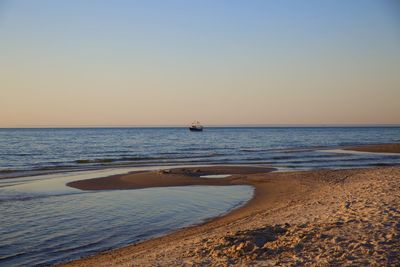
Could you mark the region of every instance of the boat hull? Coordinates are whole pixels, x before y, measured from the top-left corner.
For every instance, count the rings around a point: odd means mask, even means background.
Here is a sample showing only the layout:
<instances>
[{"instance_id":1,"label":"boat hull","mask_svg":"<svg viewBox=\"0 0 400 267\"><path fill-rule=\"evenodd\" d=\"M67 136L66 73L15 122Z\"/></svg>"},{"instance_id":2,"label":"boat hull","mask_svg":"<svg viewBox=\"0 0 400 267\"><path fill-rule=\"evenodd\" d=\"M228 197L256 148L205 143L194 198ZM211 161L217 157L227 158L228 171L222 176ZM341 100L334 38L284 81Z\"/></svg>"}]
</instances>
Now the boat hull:
<instances>
[{"instance_id":1,"label":"boat hull","mask_svg":"<svg viewBox=\"0 0 400 267\"><path fill-rule=\"evenodd\" d=\"M189 127L190 132L191 131L198 132L200 132L204 130L201 128Z\"/></svg>"}]
</instances>

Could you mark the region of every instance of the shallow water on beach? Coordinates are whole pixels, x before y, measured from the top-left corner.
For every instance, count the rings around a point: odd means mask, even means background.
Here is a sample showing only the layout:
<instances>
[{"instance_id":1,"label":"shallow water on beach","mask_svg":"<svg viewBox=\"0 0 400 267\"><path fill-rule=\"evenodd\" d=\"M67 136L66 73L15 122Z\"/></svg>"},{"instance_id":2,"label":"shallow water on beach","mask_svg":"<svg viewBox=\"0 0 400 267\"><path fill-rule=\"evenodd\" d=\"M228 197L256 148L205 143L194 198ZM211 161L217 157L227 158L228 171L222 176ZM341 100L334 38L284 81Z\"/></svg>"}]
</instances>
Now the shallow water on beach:
<instances>
[{"instance_id":1,"label":"shallow water on beach","mask_svg":"<svg viewBox=\"0 0 400 267\"><path fill-rule=\"evenodd\" d=\"M97 171L74 174L59 175L55 177L49 175L27 181L17 185L0 188L0 266L19 266L48 265L78 258L83 256L110 249L115 248L164 234L176 229L202 222L206 219L220 215L247 202L252 197L253 189L248 186L195 186L112 191L83 191L71 188L65 186L65 182L84 178L88 179L93 176L106 175L108 171L102 172Z\"/></svg>"}]
</instances>

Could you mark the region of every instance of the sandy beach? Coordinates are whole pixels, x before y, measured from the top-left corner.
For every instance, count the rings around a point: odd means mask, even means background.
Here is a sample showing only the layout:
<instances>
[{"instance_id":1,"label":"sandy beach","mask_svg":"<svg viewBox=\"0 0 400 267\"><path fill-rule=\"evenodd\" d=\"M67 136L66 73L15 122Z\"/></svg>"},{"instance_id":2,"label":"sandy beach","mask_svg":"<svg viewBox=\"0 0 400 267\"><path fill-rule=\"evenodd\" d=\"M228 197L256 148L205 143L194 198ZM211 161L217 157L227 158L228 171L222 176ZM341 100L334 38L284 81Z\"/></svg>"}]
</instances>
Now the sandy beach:
<instances>
[{"instance_id":1,"label":"sandy beach","mask_svg":"<svg viewBox=\"0 0 400 267\"><path fill-rule=\"evenodd\" d=\"M143 173L134 173L123 176L96 179L72 183L71 186L88 190L109 189L143 188L147 186L156 186L156 176L160 182L157 186L168 186L163 179L172 180L174 186L179 185L195 184L194 180L202 184L224 185L229 184L246 184L254 186L255 190L253 199L243 206L226 215L202 224L177 231L169 235L67 263L66 266L225 266L233 265L244 266L304 265L365 265L379 266L388 265L395 266L400 264L400 167L346 170L328 170L304 172L271 173L269 169L239 168L213 167L203 168L175 169L170 171ZM221 179L203 179L196 177L199 173L227 173L235 174L230 177ZM151 184L138 183L144 176L151 177Z\"/></svg>"}]
</instances>

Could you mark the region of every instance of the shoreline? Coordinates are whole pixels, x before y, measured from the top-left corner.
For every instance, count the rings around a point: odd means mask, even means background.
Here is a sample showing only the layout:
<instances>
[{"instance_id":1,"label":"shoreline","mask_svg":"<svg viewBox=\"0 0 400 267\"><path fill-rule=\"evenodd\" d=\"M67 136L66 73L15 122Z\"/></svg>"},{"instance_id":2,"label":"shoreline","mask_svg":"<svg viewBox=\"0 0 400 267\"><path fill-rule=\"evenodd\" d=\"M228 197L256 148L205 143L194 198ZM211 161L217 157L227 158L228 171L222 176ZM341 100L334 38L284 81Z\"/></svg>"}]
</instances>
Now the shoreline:
<instances>
[{"instance_id":1,"label":"shoreline","mask_svg":"<svg viewBox=\"0 0 400 267\"><path fill-rule=\"evenodd\" d=\"M178 230L163 236L62 264L60 266L127 266L132 265L145 266L163 263L162 265L202 265L217 266L226 264L231 265L263 264L267 261L270 265L292 263L297 263L300 253L306 262L323 263L361 264L365 259L364 251L353 248L353 244L362 244L370 239L369 234L371 226L365 227L365 223L377 223L384 218L371 218L368 204L353 210L349 208L358 204L348 198L350 191L365 195L363 204L372 202L379 206L378 210L383 208L374 202L375 195L383 192L359 191L360 184L366 188L374 185L374 189L396 190L400 177L400 167L383 167L378 168L338 170L323 170L299 172L287 172L249 173L244 170L240 175L219 179L206 179L212 181L206 183L237 184L251 185L255 188L253 198L243 205L226 214L209 220L200 224ZM391 238L389 244L377 245L376 251L381 251L379 247L384 247L388 253L380 252L368 260L373 264L391 263L395 259L386 253L394 254L400 244L399 236L392 233L396 228L397 219L400 218L400 195L397 194L395 199L390 204L395 212L395 221L389 221L393 226L390 231L383 230L384 238L376 243L385 243L387 234ZM110 183L111 179L121 179L118 183L113 185L115 189L130 189L151 184L138 184L137 181L143 179L143 173L133 173L133 174L94 179L84 186L93 186L99 179L103 179L103 186ZM333 252L326 253L325 258L318 257L308 250L316 248L328 251L332 243L341 252L340 257ZM152 173L162 180L159 176L181 175L189 170L186 168L179 168L166 173ZM354 237L351 229L361 229L358 234L368 236L364 238L358 236ZM190 175L198 172L196 168L189 172L189 179L199 179ZM341 235L348 235L354 240L339 240ZM296 255L295 261L286 259L287 254ZM272 239L258 246L259 240L265 240L266 236ZM179 180L180 185L186 185L187 180ZM392 179L380 180L382 175ZM219 171L214 167L205 171ZM302 242L304 236L311 240ZM328 232L337 228L337 233ZM360 211L361 215L353 215ZM358 249L363 245L354 246ZM390 197L382 194L383 198ZM355 228L354 223L360 224ZM72 184L75 186L84 184ZM376 232L382 232L380 228ZM321 242L320 246L315 244Z\"/></svg>"}]
</instances>

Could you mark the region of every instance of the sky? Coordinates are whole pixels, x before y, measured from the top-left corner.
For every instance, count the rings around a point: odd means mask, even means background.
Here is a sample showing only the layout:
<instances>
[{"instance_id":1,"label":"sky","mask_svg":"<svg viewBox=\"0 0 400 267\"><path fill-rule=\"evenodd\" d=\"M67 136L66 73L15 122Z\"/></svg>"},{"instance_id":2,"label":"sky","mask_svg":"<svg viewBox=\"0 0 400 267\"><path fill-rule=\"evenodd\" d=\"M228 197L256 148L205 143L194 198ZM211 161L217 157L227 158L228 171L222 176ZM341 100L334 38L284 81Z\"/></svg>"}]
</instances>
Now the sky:
<instances>
[{"instance_id":1,"label":"sky","mask_svg":"<svg viewBox=\"0 0 400 267\"><path fill-rule=\"evenodd\" d=\"M206 125L375 124L400 124L400 3L395 0L348 0L344 1L330 0L248 0L139 1L47 0L26 1L20 0L0 0L0 127L121 126L187 125L196 119Z\"/></svg>"}]
</instances>

